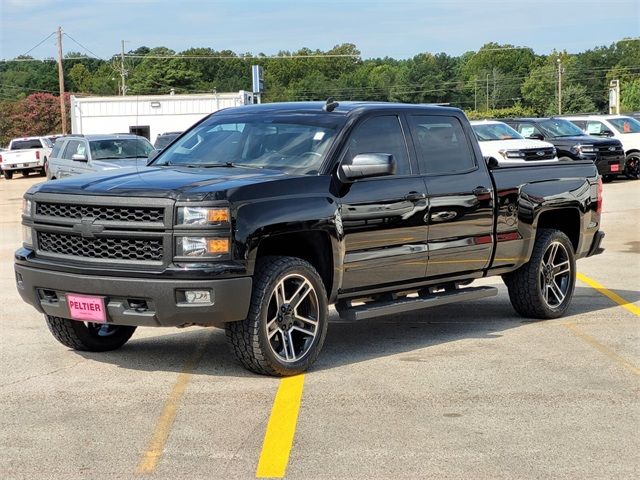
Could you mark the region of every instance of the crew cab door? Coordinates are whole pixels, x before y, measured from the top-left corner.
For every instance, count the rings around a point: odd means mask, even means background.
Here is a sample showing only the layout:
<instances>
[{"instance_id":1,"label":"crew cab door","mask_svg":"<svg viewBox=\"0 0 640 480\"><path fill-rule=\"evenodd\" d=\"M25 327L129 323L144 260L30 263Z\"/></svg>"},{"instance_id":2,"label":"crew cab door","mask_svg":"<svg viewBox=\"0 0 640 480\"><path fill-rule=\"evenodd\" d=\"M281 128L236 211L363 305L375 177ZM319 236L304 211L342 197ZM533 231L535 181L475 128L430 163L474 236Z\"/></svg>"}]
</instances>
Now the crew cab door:
<instances>
[{"instance_id":1,"label":"crew cab door","mask_svg":"<svg viewBox=\"0 0 640 480\"><path fill-rule=\"evenodd\" d=\"M494 244L493 225L493 188L489 173L479 150L470 140L472 133L469 127L465 128L460 120L452 115L429 115L409 114L407 118L416 154L419 170L425 182L429 203L429 209L425 216L428 226L428 256L427 277L456 275L468 272L477 272L489 266Z\"/></svg>"},{"instance_id":2,"label":"crew cab door","mask_svg":"<svg viewBox=\"0 0 640 480\"><path fill-rule=\"evenodd\" d=\"M411 164L404 130L398 115L383 114L369 117L360 121L351 134L341 155L341 161L362 153L378 153L391 154L396 164L396 174L388 176L362 179L341 186L337 196L344 237L345 256L344 257L342 291L358 289L372 285L378 286L423 278L426 270L426 232L425 217L427 206L424 182Z\"/></svg>"}]
</instances>

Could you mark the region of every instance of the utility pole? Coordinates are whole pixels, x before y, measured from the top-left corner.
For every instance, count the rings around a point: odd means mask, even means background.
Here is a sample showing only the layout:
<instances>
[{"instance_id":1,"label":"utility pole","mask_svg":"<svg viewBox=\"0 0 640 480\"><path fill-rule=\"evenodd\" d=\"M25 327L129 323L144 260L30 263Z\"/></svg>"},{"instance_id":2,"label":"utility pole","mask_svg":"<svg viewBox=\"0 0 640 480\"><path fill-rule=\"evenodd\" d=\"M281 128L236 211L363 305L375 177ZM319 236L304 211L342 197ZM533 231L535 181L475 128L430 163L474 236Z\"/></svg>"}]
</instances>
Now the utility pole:
<instances>
[{"instance_id":1,"label":"utility pole","mask_svg":"<svg viewBox=\"0 0 640 480\"><path fill-rule=\"evenodd\" d=\"M474 77L474 111L477 111L477 77Z\"/></svg>"},{"instance_id":2,"label":"utility pole","mask_svg":"<svg viewBox=\"0 0 640 480\"><path fill-rule=\"evenodd\" d=\"M58 26L57 35L58 65L59 89L60 108L61 112L62 134L67 134L66 123L66 112L64 98L65 89L64 82L64 78L62 50L62 28Z\"/></svg>"},{"instance_id":3,"label":"utility pole","mask_svg":"<svg viewBox=\"0 0 640 480\"><path fill-rule=\"evenodd\" d=\"M487 73L486 76L486 111L490 110L489 109L489 73Z\"/></svg>"},{"instance_id":4,"label":"utility pole","mask_svg":"<svg viewBox=\"0 0 640 480\"><path fill-rule=\"evenodd\" d=\"M558 115L561 115L562 111L562 65L561 58L559 57L557 58L558 68Z\"/></svg>"},{"instance_id":5,"label":"utility pole","mask_svg":"<svg viewBox=\"0 0 640 480\"><path fill-rule=\"evenodd\" d=\"M121 67L120 71L121 79L121 95L124 96L126 95L126 91L127 89L125 81L126 75L125 64L124 60L125 50L125 40L121 40Z\"/></svg>"}]
</instances>

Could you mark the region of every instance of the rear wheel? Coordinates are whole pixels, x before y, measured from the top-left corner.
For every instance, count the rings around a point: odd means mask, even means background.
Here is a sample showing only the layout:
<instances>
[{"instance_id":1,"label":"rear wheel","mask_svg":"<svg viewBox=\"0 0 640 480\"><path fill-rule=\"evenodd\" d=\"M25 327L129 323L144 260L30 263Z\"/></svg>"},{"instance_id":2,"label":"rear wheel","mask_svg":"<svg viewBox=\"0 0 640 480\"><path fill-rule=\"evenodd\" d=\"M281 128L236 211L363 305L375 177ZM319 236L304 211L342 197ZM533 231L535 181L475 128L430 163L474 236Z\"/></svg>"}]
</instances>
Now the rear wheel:
<instances>
[{"instance_id":1,"label":"rear wheel","mask_svg":"<svg viewBox=\"0 0 640 480\"><path fill-rule=\"evenodd\" d=\"M23 176L24 177L28 177L30 172L29 170L25 170L21 171L21 172Z\"/></svg>"},{"instance_id":2,"label":"rear wheel","mask_svg":"<svg viewBox=\"0 0 640 480\"><path fill-rule=\"evenodd\" d=\"M13 177L13 173L14 172L6 170L8 171L3 171L4 175L7 180L11 180Z\"/></svg>"},{"instance_id":3,"label":"rear wheel","mask_svg":"<svg viewBox=\"0 0 640 480\"><path fill-rule=\"evenodd\" d=\"M294 375L305 371L312 365L321 350L327 330L327 298L324 286L320 277L312 265L301 259L293 257L274 257L260 259L256 268L251 304L247 319L226 324L226 332L231 349L239 361L248 369L257 373L278 376Z\"/></svg>"},{"instance_id":4,"label":"rear wheel","mask_svg":"<svg viewBox=\"0 0 640 480\"><path fill-rule=\"evenodd\" d=\"M625 166L624 173L626 177L633 180L637 180L640 176L640 153L633 153L627 156Z\"/></svg>"},{"instance_id":5,"label":"rear wheel","mask_svg":"<svg viewBox=\"0 0 640 480\"><path fill-rule=\"evenodd\" d=\"M529 262L515 271L503 276L504 281L508 288L510 300L515 310L522 316L533 318L548 319L560 317L565 313L571 301L575 285L575 258L572 244L567 236L561 231L549 229L542 229L537 236L533 251Z\"/></svg>"},{"instance_id":6,"label":"rear wheel","mask_svg":"<svg viewBox=\"0 0 640 480\"><path fill-rule=\"evenodd\" d=\"M46 320L49 330L58 341L64 345L75 350L100 352L118 349L130 339L136 329L134 326L127 326L95 323L78 321L46 315Z\"/></svg>"}]
</instances>

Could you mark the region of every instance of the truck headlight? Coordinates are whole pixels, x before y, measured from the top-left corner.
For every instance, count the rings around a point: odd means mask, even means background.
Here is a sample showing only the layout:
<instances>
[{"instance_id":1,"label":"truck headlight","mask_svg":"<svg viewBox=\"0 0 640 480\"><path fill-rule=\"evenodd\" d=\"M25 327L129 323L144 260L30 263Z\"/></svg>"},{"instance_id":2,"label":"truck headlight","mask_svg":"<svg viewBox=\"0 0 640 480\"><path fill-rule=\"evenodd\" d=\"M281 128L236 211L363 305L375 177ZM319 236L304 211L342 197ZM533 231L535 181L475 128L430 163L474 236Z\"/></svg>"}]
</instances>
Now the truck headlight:
<instances>
[{"instance_id":1,"label":"truck headlight","mask_svg":"<svg viewBox=\"0 0 640 480\"><path fill-rule=\"evenodd\" d=\"M32 228L28 226L22 225L22 240L24 245L27 246L32 247L33 245L33 232Z\"/></svg>"},{"instance_id":2,"label":"truck headlight","mask_svg":"<svg viewBox=\"0 0 640 480\"><path fill-rule=\"evenodd\" d=\"M188 237L176 237L176 257L194 257L199 258L216 257L228 254L229 252L230 243L228 238L210 237Z\"/></svg>"},{"instance_id":3,"label":"truck headlight","mask_svg":"<svg viewBox=\"0 0 640 480\"><path fill-rule=\"evenodd\" d=\"M31 199L26 199L28 198L23 197L22 202L22 215L27 216L31 216L32 208L32 203Z\"/></svg>"},{"instance_id":4,"label":"truck headlight","mask_svg":"<svg viewBox=\"0 0 640 480\"><path fill-rule=\"evenodd\" d=\"M228 223L230 218L230 213L228 208L210 207L186 207L179 207L177 211L177 225L191 225L195 226L204 225L218 225L224 223Z\"/></svg>"},{"instance_id":5,"label":"truck headlight","mask_svg":"<svg viewBox=\"0 0 640 480\"><path fill-rule=\"evenodd\" d=\"M525 157L525 153L519 150L500 150L499 153L506 159L520 159Z\"/></svg>"},{"instance_id":6,"label":"truck headlight","mask_svg":"<svg viewBox=\"0 0 640 480\"><path fill-rule=\"evenodd\" d=\"M585 145L579 144L572 147L573 152L578 154L589 153L596 153L596 149L594 145Z\"/></svg>"}]
</instances>

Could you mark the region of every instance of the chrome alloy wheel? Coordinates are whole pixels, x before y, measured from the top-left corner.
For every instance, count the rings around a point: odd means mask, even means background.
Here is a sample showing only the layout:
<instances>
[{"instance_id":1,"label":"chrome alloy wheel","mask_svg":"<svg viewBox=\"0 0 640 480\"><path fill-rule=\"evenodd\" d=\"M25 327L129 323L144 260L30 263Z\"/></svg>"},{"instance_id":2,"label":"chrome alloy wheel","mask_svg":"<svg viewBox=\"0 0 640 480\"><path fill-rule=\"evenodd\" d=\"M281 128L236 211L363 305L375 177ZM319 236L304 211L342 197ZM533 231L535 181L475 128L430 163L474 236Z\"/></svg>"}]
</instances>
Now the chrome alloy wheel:
<instances>
[{"instance_id":1,"label":"chrome alloy wheel","mask_svg":"<svg viewBox=\"0 0 640 480\"><path fill-rule=\"evenodd\" d=\"M296 362L307 354L319 331L318 322L320 311L317 293L309 280L300 274L294 273L285 276L277 283L271 295L268 308L266 329L270 348L275 355L283 362Z\"/></svg>"},{"instance_id":2,"label":"chrome alloy wheel","mask_svg":"<svg viewBox=\"0 0 640 480\"><path fill-rule=\"evenodd\" d=\"M556 241L550 243L543 256L540 268L540 287L543 299L549 307L555 308L561 305L564 301L571 287L571 265L568 252L562 243Z\"/></svg>"}]
</instances>

